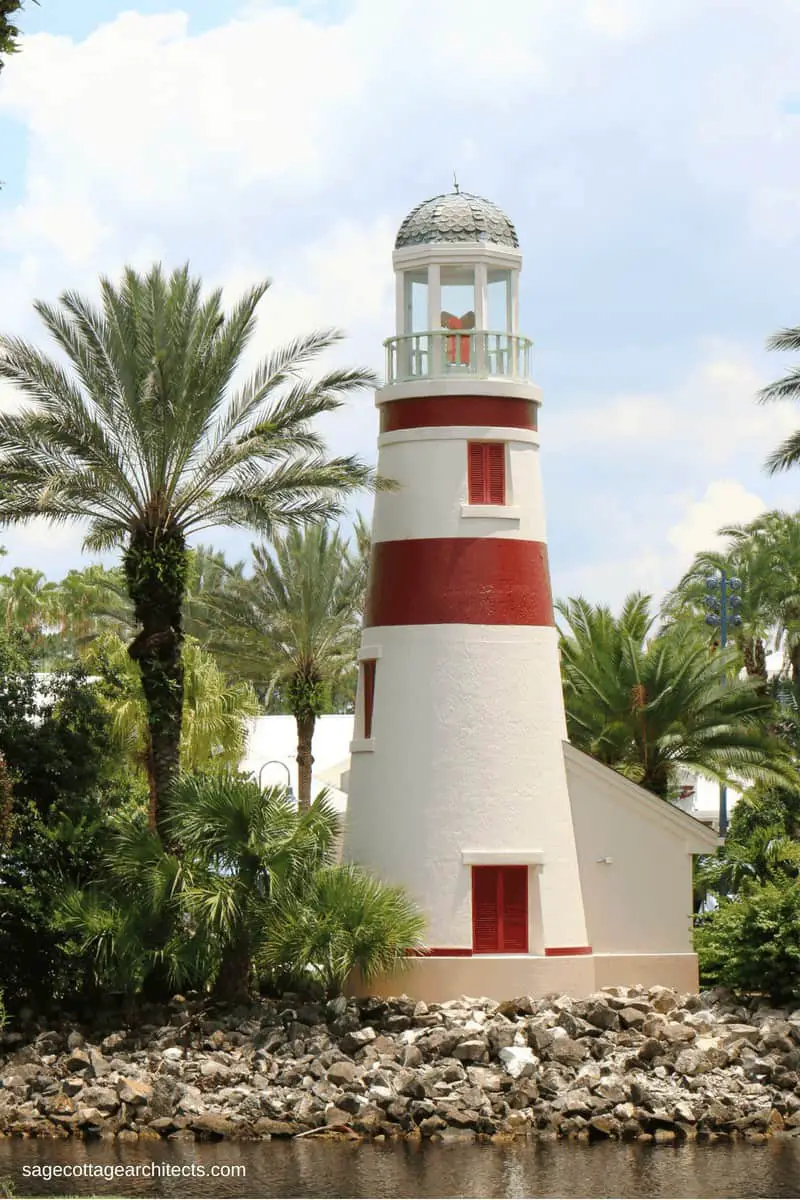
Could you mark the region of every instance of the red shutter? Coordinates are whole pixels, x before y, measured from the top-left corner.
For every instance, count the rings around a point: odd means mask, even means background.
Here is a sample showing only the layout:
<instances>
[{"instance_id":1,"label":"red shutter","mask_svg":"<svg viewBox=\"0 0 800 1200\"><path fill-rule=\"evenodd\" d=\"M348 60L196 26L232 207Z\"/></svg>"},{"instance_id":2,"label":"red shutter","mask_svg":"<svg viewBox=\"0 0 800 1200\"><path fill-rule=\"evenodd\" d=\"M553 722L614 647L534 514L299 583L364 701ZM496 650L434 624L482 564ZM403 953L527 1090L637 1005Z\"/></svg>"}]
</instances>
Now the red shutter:
<instances>
[{"instance_id":1,"label":"red shutter","mask_svg":"<svg viewBox=\"0 0 800 1200\"><path fill-rule=\"evenodd\" d=\"M468 443L468 487L469 503L478 505L484 503L486 473L485 466L484 443Z\"/></svg>"},{"instance_id":2,"label":"red shutter","mask_svg":"<svg viewBox=\"0 0 800 1200\"><path fill-rule=\"evenodd\" d=\"M474 866L472 870L473 947L474 953L496 953L499 949L499 911L498 907L499 867L482 867Z\"/></svg>"},{"instance_id":3,"label":"red shutter","mask_svg":"<svg viewBox=\"0 0 800 1200\"><path fill-rule=\"evenodd\" d=\"M505 463L505 445L501 443L492 443L470 442L468 446L468 487L469 503L477 505L489 504L502 505L506 504Z\"/></svg>"},{"instance_id":4,"label":"red shutter","mask_svg":"<svg viewBox=\"0 0 800 1200\"><path fill-rule=\"evenodd\" d=\"M490 443L486 445L487 469L486 473L487 481L487 498L486 502L490 504L505 505L505 445L501 443Z\"/></svg>"},{"instance_id":5,"label":"red shutter","mask_svg":"<svg viewBox=\"0 0 800 1200\"><path fill-rule=\"evenodd\" d=\"M364 725L364 738L369 739L372 735L372 728L376 665L376 660L364 660L362 664L362 669Z\"/></svg>"},{"instance_id":6,"label":"red shutter","mask_svg":"<svg viewBox=\"0 0 800 1200\"><path fill-rule=\"evenodd\" d=\"M528 953L528 869L525 865L500 868L500 884L502 892L500 899L501 922L500 939L501 951L507 953Z\"/></svg>"}]
</instances>

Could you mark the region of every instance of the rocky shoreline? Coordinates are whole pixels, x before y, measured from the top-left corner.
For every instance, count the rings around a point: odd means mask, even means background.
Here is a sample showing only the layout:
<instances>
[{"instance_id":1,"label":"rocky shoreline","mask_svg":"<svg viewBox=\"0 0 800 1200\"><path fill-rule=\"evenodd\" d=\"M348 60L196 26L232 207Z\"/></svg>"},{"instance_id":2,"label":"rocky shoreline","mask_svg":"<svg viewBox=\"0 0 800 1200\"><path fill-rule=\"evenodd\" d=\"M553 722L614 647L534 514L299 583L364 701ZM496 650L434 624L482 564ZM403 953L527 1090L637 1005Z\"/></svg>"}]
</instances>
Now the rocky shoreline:
<instances>
[{"instance_id":1,"label":"rocky shoreline","mask_svg":"<svg viewBox=\"0 0 800 1200\"><path fill-rule=\"evenodd\" d=\"M49 1024L32 1018L0 1034L0 1137L115 1137L121 1140L263 1138L306 1136L504 1140L513 1137L671 1141L687 1139L763 1139L800 1132L800 1011L742 1003L719 991L681 997L667 988L609 988L588 999L522 997L502 1004L470 999L427 1005L402 996L394 1000L264 1001L250 1007L212 1013L198 1001L176 996L167 1008L144 1010L135 1025L100 1014L89 1028L67 1019Z\"/></svg>"}]
</instances>

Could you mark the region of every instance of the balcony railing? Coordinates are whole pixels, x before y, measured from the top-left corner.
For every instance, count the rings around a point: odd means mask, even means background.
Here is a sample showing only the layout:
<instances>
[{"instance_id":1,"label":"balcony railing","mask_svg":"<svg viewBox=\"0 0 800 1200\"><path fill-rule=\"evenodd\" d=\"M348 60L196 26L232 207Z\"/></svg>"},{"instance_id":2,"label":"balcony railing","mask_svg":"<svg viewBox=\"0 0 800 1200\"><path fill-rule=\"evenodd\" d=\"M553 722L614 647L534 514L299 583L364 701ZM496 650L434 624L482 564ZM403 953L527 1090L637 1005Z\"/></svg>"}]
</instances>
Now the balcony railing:
<instances>
[{"instance_id":1,"label":"balcony railing","mask_svg":"<svg viewBox=\"0 0 800 1200\"><path fill-rule=\"evenodd\" d=\"M424 379L464 376L489 379L498 378L527 381L532 379L532 342L528 338L503 332L438 330L415 333L387 339L385 343L387 357L386 376L388 384Z\"/></svg>"}]
</instances>

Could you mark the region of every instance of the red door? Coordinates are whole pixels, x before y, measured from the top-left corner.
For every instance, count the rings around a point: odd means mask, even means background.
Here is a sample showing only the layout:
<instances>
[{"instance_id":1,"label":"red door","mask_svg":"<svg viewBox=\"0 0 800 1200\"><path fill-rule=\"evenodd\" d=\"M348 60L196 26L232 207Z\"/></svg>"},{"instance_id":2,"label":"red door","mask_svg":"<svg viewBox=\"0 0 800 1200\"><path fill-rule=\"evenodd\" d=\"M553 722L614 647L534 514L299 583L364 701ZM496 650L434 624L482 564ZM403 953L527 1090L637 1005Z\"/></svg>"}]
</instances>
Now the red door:
<instances>
[{"instance_id":1,"label":"red door","mask_svg":"<svg viewBox=\"0 0 800 1200\"><path fill-rule=\"evenodd\" d=\"M528 953L528 866L474 866L472 871L473 925L473 953Z\"/></svg>"}]
</instances>

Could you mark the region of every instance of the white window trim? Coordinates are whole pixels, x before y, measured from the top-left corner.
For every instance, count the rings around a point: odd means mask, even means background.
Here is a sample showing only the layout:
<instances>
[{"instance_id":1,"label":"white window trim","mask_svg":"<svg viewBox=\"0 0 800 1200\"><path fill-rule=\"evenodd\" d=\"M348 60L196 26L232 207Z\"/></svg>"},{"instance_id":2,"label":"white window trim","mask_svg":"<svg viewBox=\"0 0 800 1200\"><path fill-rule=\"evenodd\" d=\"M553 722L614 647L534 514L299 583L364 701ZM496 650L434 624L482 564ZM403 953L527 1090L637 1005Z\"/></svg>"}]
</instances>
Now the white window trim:
<instances>
[{"instance_id":1,"label":"white window trim","mask_svg":"<svg viewBox=\"0 0 800 1200\"><path fill-rule=\"evenodd\" d=\"M530 865L539 866L544 865L545 859L544 852L540 850L467 850L462 852L462 864L467 865L516 866Z\"/></svg>"},{"instance_id":2,"label":"white window trim","mask_svg":"<svg viewBox=\"0 0 800 1200\"><path fill-rule=\"evenodd\" d=\"M490 518L513 521L520 521L522 514L521 506L509 505L475 505L463 502L460 509L462 518Z\"/></svg>"},{"instance_id":3,"label":"white window trim","mask_svg":"<svg viewBox=\"0 0 800 1200\"><path fill-rule=\"evenodd\" d=\"M362 738L355 739L350 743L349 750L350 754L373 752L375 748L375 739L371 737L370 739Z\"/></svg>"},{"instance_id":4,"label":"white window trim","mask_svg":"<svg viewBox=\"0 0 800 1200\"><path fill-rule=\"evenodd\" d=\"M382 656L382 646L364 646L358 651L357 660L360 663L380 659Z\"/></svg>"}]
</instances>

